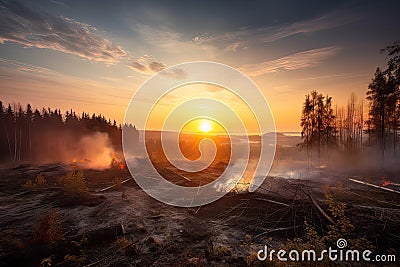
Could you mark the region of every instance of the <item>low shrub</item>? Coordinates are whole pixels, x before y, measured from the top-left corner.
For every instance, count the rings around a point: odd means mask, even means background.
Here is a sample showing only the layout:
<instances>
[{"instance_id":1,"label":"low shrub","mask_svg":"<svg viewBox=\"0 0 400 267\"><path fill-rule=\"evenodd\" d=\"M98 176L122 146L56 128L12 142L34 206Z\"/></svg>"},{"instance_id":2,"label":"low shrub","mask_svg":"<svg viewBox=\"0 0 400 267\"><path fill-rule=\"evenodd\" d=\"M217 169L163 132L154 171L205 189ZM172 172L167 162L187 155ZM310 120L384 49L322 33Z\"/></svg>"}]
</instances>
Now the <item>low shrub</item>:
<instances>
[{"instance_id":1,"label":"low shrub","mask_svg":"<svg viewBox=\"0 0 400 267\"><path fill-rule=\"evenodd\" d=\"M47 244L51 244L55 242L60 240L62 237L61 215L59 215L59 211L56 209L38 217L35 223L32 227L32 239L34 243Z\"/></svg>"},{"instance_id":2,"label":"low shrub","mask_svg":"<svg viewBox=\"0 0 400 267\"><path fill-rule=\"evenodd\" d=\"M38 174L35 179L31 180L30 178L22 187L28 190L36 190L40 188L43 188L47 186L47 182L43 174Z\"/></svg>"},{"instance_id":3,"label":"low shrub","mask_svg":"<svg viewBox=\"0 0 400 267\"><path fill-rule=\"evenodd\" d=\"M82 170L74 170L69 172L65 175L65 176L58 179L58 183L69 193L81 193L87 190L86 180L84 174Z\"/></svg>"}]
</instances>

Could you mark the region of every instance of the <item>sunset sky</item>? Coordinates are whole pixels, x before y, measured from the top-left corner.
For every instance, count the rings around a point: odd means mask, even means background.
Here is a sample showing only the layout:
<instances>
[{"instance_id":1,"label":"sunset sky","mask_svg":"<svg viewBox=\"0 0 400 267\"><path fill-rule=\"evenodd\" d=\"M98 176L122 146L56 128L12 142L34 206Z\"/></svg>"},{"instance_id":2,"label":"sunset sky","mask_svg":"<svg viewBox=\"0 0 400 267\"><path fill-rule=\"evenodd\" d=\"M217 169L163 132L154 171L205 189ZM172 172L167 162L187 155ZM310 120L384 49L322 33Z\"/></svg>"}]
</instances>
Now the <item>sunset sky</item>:
<instances>
[{"instance_id":1,"label":"sunset sky","mask_svg":"<svg viewBox=\"0 0 400 267\"><path fill-rule=\"evenodd\" d=\"M299 120L304 95L313 89L331 95L335 104L344 105L353 90L360 98L364 98L367 87L377 66L385 66L386 56L379 51L391 42L400 39L399 15L400 1L251 1L113 1L74 1L58 0L17 2L0 0L0 99L4 103L19 102L24 106L30 102L34 108L50 107L59 108L64 112L72 108L79 112L100 113L119 122L123 121L125 111L131 97L142 83L153 74L169 66L190 61L213 61L223 63L238 69L250 77L263 92L271 107L278 131L300 131Z\"/></svg>"}]
</instances>

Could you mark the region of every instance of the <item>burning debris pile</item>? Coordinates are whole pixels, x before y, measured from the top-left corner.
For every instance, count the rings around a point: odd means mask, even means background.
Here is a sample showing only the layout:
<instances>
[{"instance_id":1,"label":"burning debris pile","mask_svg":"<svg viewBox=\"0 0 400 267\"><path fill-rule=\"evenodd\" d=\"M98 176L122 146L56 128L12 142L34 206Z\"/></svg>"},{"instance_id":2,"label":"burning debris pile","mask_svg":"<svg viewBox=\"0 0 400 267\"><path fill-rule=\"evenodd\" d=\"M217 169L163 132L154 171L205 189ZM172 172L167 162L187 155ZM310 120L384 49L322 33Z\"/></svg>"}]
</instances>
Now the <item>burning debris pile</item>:
<instances>
[{"instance_id":1,"label":"burning debris pile","mask_svg":"<svg viewBox=\"0 0 400 267\"><path fill-rule=\"evenodd\" d=\"M117 168L121 170L124 170L126 168L126 164L123 156L117 157L116 153L114 152L112 152L111 155L111 167L113 168Z\"/></svg>"}]
</instances>

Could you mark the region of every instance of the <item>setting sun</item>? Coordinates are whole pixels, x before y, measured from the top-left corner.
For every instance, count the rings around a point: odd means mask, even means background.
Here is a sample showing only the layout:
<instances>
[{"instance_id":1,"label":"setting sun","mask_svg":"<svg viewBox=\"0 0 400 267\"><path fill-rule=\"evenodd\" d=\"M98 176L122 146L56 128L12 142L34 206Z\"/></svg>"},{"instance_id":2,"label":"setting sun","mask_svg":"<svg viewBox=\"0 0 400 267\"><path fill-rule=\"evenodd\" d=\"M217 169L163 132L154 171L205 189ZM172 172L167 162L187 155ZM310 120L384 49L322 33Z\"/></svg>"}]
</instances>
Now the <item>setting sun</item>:
<instances>
[{"instance_id":1,"label":"setting sun","mask_svg":"<svg viewBox=\"0 0 400 267\"><path fill-rule=\"evenodd\" d=\"M200 128L201 132L207 133L207 132L211 131L212 127L210 122L208 121L202 121L200 124Z\"/></svg>"}]
</instances>

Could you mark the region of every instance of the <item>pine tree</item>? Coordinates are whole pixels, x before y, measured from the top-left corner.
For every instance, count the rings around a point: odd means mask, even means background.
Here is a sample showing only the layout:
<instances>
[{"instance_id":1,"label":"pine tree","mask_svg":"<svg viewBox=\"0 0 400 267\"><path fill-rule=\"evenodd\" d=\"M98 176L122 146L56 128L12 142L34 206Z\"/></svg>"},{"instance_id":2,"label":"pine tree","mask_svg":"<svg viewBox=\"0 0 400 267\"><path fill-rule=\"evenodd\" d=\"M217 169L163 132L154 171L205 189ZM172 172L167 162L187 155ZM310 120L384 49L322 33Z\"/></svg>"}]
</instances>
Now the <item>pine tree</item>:
<instances>
[{"instance_id":1,"label":"pine tree","mask_svg":"<svg viewBox=\"0 0 400 267\"><path fill-rule=\"evenodd\" d=\"M321 149L324 144L326 147L327 153L329 153L329 148L332 144L336 144L336 138L335 134L336 130L334 122L335 115L334 117L332 106L332 98L328 96L325 97L321 94L317 93L317 91L312 91L311 94L306 95L303 105L301 120L302 134L304 141L301 145L306 147L308 156L312 158L312 151L314 144L317 146L319 160L321 157Z\"/></svg>"}]
</instances>

